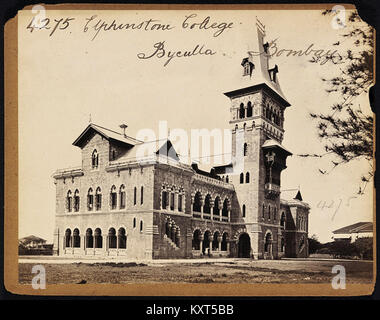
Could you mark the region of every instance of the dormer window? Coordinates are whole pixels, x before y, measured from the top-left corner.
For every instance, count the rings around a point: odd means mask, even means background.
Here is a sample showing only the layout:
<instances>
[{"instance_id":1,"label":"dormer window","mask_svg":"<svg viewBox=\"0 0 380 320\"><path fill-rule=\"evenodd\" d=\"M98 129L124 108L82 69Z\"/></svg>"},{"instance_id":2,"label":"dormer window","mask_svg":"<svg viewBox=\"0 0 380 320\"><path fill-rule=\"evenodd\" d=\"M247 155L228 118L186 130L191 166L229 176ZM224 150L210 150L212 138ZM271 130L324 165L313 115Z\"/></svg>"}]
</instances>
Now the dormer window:
<instances>
[{"instance_id":1,"label":"dormer window","mask_svg":"<svg viewBox=\"0 0 380 320\"><path fill-rule=\"evenodd\" d=\"M254 64L252 62L248 61L248 58L244 58L241 64L243 67L243 76L247 76L247 75L251 76L254 68Z\"/></svg>"},{"instance_id":2,"label":"dormer window","mask_svg":"<svg viewBox=\"0 0 380 320\"><path fill-rule=\"evenodd\" d=\"M95 149L92 154L92 169L97 169L98 167L98 162L99 164L98 158L98 154L96 149Z\"/></svg>"},{"instance_id":3,"label":"dormer window","mask_svg":"<svg viewBox=\"0 0 380 320\"><path fill-rule=\"evenodd\" d=\"M268 70L269 72L270 77L271 81L276 82L277 80L276 74L280 71L278 71L278 67L276 64L274 68Z\"/></svg>"}]
</instances>

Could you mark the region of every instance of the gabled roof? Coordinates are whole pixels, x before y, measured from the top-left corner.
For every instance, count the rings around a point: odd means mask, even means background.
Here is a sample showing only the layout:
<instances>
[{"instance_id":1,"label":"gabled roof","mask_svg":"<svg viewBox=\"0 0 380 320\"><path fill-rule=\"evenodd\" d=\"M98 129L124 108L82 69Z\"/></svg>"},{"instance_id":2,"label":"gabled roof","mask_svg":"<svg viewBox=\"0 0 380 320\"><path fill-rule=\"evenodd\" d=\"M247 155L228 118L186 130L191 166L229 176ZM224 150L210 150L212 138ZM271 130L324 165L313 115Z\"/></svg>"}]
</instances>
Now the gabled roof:
<instances>
[{"instance_id":1,"label":"gabled roof","mask_svg":"<svg viewBox=\"0 0 380 320\"><path fill-rule=\"evenodd\" d=\"M373 232L373 223L371 222L359 222L354 224L338 229L333 231L334 234L341 234L360 233L364 233Z\"/></svg>"},{"instance_id":2,"label":"gabled roof","mask_svg":"<svg viewBox=\"0 0 380 320\"><path fill-rule=\"evenodd\" d=\"M170 140L166 140L165 142L156 152L157 155L163 155L171 158L177 161L179 161L180 160L178 155L173 146Z\"/></svg>"},{"instance_id":3,"label":"gabled roof","mask_svg":"<svg viewBox=\"0 0 380 320\"><path fill-rule=\"evenodd\" d=\"M110 141L111 140L115 141L120 142L129 146L133 146L141 142L141 141L106 128L95 124L90 123L87 127L73 143L73 145L80 147L82 147L85 141L86 141L86 137L92 132L96 132L105 138Z\"/></svg>"}]
</instances>

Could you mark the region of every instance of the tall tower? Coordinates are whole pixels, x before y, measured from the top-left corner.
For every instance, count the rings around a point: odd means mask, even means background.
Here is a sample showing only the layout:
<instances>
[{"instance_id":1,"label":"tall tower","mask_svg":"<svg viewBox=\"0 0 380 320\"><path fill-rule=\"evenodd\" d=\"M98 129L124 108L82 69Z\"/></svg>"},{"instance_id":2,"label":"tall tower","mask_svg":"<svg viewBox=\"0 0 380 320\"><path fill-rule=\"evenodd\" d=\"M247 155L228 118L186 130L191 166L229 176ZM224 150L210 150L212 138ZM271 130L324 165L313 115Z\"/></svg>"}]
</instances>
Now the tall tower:
<instances>
[{"instance_id":1,"label":"tall tower","mask_svg":"<svg viewBox=\"0 0 380 320\"><path fill-rule=\"evenodd\" d=\"M281 145L283 138L284 110L291 105L284 96L280 87L278 74L279 70L277 65L271 65L268 49L269 44L264 41L265 33L265 28L258 19L256 25L254 44L247 56L241 62L241 73L239 87L224 93L231 100L230 117L230 125L232 132L233 173L229 174L229 181L234 184L236 192L236 200L233 205L235 214L232 221L236 223L236 234L244 233L250 237L250 256L257 258L277 258L281 250L280 199L281 171L286 168L286 157L292 154ZM238 239L237 250L239 256L247 256L241 250L245 251Z\"/></svg>"}]
</instances>

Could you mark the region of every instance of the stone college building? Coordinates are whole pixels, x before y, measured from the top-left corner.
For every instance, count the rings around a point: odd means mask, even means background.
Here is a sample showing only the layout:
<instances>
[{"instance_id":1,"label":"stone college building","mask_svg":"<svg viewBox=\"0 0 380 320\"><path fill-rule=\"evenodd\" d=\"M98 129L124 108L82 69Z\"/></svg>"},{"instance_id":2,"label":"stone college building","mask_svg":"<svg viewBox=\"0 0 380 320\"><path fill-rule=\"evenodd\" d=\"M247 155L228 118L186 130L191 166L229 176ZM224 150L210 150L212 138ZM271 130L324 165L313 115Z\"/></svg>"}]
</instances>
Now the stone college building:
<instances>
[{"instance_id":1,"label":"stone college building","mask_svg":"<svg viewBox=\"0 0 380 320\"><path fill-rule=\"evenodd\" d=\"M80 257L89 256L135 259L188 258L205 256L216 257L239 257L259 259L278 259L282 257L308 257L308 222L309 206L303 200L299 191L286 198L288 192L281 192L281 173L286 167L286 158L292 154L282 146L285 109L290 106L280 88L278 76L278 65L271 66L268 55L268 43L264 43L265 29L258 20L256 51L261 55L249 53L238 69L241 86L224 93L230 100L230 126L232 133L232 159L242 159L238 174L233 163L215 167L206 173L195 164L189 165L181 163L169 139L162 142L158 151L142 159L136 157L136 150L145 143L126 135L125 132L119 133L91 123L72 144L82 151L82 167L58 170L53 175L56 188L56 225L54 233L54 251L55 255Z\"/></svg>"}]
</instances>

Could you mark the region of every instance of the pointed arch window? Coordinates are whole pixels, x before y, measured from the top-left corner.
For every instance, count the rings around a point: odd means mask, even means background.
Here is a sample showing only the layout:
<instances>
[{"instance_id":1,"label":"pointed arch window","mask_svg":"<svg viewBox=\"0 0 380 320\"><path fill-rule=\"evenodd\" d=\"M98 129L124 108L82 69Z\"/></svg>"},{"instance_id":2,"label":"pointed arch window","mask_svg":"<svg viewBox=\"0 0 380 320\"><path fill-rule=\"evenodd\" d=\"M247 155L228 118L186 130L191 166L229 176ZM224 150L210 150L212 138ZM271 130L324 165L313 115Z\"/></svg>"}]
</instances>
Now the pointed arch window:
<instances>
[{"instance_id":1,"label":"pointed arch window","mask_svg":"<svg viewBox=\"0 0 380 320\"><path fill-rule=\"evenodd\" d=\"M262 209L262 218L265 218L265 205L263 202Z\"/></svg>"},{"instance_id":2,"label":"pointed arch window","mask_svg":"<svg viewBox=\"0 0 380 320\"><path fill-rule=\"evenodd\" d=\"M250 181L250 174L248 171L246 174L246 183L249 183Z\"/></svg>"},{"instance_id":3,"label":"pointed arch window","mask_svg":"<svg viewBox=\"0 0 380 320\"><path fill-rule=\"evenodd\" d=\"M140 224L140 232L143 232L143 222L141 219Z\"/></svg>"},{"instance_id":4,"label":"pointed arch window","mask_svg":"<svg viewBox=\"0 0 380 320\"><path fill-rule=\"evenodd\" d=\"M134 205L138 204L137 203L137 189L138 188L134 187Z\"/></svg>"},{"instance_id":5,"label":"pointed arch window","mask_svg":"<svg viewBox=\"0 0 380 320\"><path fill-rule=\"evenodd\" d=\"M229 183L229 176L227 174L226 179L226 183Z\"/></svg>"},{"instance_id":6,"label":"pointed arch window","mask_svg":"<svg viewBox=\"0 0 380 320\"><path fill-rule=\"evenodd\" d=\"M110 196L110 204L111 210L115 210L117 207L117 191L115 186L114 185L111 187Z\"/></svg>"},{"instance_id":7,"label":"pointed arch window","mask_svg":"<svg viewBox=\"0 0 380 320\"><path fill-rule=\"evenodd\" d=\"M96 190L95 199L95 207L97 211L101 210L102 204L102 195L100 187L99 186Z\"/></svg>"},{"instance_id":8,"label":"pointed arch window","mask_svg":"<svg viewBox=\"0 0 380 320\"><path fill-rule=\"evenodd\" d=\"M88 211L92 211L93 210L94 198L93 191L91 187L88 191L87 198L87 207Z\"/></svg>"},{"instance_id":9,"label":"pointed arch window","mask_svg":"<svg viewBox=\"0 0 380 320\"><path fill-rule=\"evenodd\" d=\"M251 117L253 116L253 112L252 103L249 101L247 105L247 117Z\"/></svg>"},{"instance_id":10,"label":"pointed arch window","mask_svg":"<svg viewBox=\"0 0 380 320\"><path fill-rule=\"evenodd\" d=\"M245 118L245 110L244 105L245 104L241 103L239 109L239 118L241 119Z\"/></svg>"},{"instance_id":11,"label":"pointed arch window","mask_svg":"<svg viewBox=\"0 0 380 320\"><path fill-rule=\"evenodd\" d=\"M70 189L67 193L66 202L67 211L70 212L72 211L72 193Z\"/></svg>"},{"instance_id":12,"label":"pointed arch window","mask_svg":"<svg viewBox=\"0 0 380 320\"><path fill-rule=\"evenodd\" d=\"M126 186L122 185L120 187L119 197L120 195L120 209L124 209L126 206L126 196L125 187Z\"/></svg>"},{"instance_id":13,"label":"pointed arch window","mask_svg":"<svg viewBox=\"0 0 380 320\"><path fill-rule=\"evenodd\" d=\"M243 218L246 217L246 208L245 203L242 207L242 214Z\"/></svg>"},{"instance_id":14,"label":"pointed arch window","mask_svg":"<svg viewBox=\"0 0 380 320\"><path fill-rule=\"evenodd\" d=\"M166 210L168 205L168 194L166 190L163 190L162 193L162 206L161 204L162 209Z\"/></svg>"},{"instance_id":15,"label":"pointed arch window","mask_svg":"<svg viewBox=\"0 0 380 320\"><path fill-rule=\"evenodd\" d=\"M142 185L141 187L140 202L141 206L142 205L144 200L143 199L144 188Z\"/></svg>"},{"instance_id":16,"label":"pointed arch window","mask_svg":"<svg viewBox=\"0 0 380 320\"><path fill-rule=\"evenodd\" d=\"M74 211L77 212L79 211L80 207L80 203L79 190L75 190L74 197Z\"/></svg>"},{"instance_id":17,"label":"pointed arch window","mask_svg":"<svg viewBox=\"0 0 380 320\"><path fill-rule=\"evenodd\" d=\"M243 184L244 182L244 175L242 172L240 175L240 184Z\"/></svg>"},{"instance_id":18,"label":"pointed arch window","mask_svg":"<svg viewBox=\"0 0 380 320\"><path fill-rule=\"evenodd\" d=\"M99 156L97 150L95 149L92 154L92 169L96 169L98 168L99 160Z\"/></svg>"}]
</instances>

